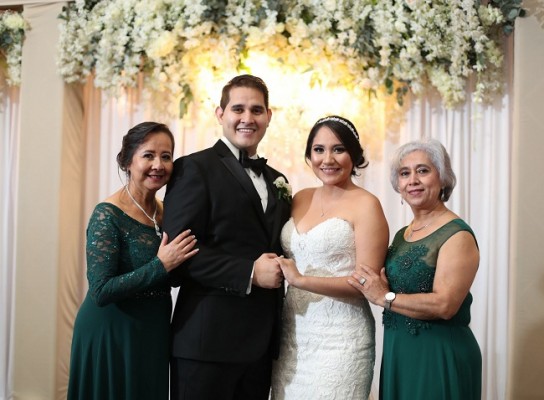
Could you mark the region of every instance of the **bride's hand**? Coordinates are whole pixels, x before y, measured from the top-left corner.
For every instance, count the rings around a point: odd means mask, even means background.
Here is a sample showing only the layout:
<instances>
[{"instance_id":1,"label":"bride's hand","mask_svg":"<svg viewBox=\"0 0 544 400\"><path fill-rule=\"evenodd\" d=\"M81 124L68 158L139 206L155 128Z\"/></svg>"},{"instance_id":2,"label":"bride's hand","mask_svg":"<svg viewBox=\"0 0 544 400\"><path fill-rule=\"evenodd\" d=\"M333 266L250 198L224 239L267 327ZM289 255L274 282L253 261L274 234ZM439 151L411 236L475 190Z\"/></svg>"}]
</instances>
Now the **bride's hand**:
<instances>
[{"instance_id":1,"label":"bride's hand","mask_svg":"<svg viewBox=\"0 0 544 400\"><path fill-rule=\"evenodd\" d=\"M292 286L297 287L299 282L303 276L298 270L294 261L294 260L282 257L278 257L277 260L279 264L283 274L288 283Z\"/></svg>"}]
</instances>

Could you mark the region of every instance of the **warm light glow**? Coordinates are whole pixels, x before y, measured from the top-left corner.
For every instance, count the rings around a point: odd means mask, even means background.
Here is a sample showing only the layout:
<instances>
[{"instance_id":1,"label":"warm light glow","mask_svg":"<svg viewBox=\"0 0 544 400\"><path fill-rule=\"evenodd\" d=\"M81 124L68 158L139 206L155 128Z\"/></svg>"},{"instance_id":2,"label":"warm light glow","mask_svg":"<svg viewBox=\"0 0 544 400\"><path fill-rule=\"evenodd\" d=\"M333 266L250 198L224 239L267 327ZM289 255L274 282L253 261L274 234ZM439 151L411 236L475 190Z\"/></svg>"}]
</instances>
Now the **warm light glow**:
<instances>
[{"instance_id":1,"label":"warm light glow","mask_svg":"<svg viewBox=\"0 0 544 400\"><path fill-rule=\"evenodd\" d=\"M326 72L313 70L299 71L261 52L251 52L243 62L243 71L218 71L208 66L199 71L197 81L198 90L189 114L182 120L186 131L197 133L185 135L184 142L190 141L190 145L185 147L200 149L211 145L221 136L221 130L214 116L214 112L219 103L222 87L233 77L241 73L249 73L261 77L266 83L270 92L270 107L274 113L265 138L259 147L259 154L269 159L271 164L286 173L304 170L311 174L304 161L304 152L307 136L314 123L322 117L333 114L340 115L351 120L358 130L365 153L372 158L380 158L385 129L384 121L391 119L385 116L385 110L393 110L394 102L386 99L374 98L370 101L368 92L360 88L334 87L329 85ZM206 138L204 143L200 138Z\"/></svg>"}]
</instances>

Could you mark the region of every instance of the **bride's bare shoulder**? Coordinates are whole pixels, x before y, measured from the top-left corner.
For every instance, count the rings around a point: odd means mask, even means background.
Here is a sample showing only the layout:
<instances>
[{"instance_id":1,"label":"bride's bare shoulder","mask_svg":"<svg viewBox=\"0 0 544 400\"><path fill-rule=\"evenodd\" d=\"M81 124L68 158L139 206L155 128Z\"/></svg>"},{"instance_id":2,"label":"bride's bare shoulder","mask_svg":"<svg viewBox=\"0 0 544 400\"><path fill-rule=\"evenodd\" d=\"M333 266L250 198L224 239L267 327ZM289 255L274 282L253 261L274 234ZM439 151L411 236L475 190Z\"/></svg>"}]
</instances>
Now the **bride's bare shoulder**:
<instances>
[{"instance_id":1,"label":"bride's bare shoulder","mask_svg":"<svg viewBox=\"0 0 544 400\"><path fill-rule=\"evenodd\" d=\"M363 188L358 187L358 188L354 190L352 196L349 198L353 201L359 202L363 202L370 205L379 205L380 203L379 199L373 194L367 190Z\"/></svg>"},{"instance_id":2,"label":"bride's bare shoulder","mask_svg":"<svg viewBox=\"0 0 544 400\"><path fill-rule=\"evenodd\" d=\"M294 202L297 202L302 203L307 201L311 201L312 198L316 190L316 188L304 188L299 191L295 194L293 198Z\"/></svg>"}]
</instances>

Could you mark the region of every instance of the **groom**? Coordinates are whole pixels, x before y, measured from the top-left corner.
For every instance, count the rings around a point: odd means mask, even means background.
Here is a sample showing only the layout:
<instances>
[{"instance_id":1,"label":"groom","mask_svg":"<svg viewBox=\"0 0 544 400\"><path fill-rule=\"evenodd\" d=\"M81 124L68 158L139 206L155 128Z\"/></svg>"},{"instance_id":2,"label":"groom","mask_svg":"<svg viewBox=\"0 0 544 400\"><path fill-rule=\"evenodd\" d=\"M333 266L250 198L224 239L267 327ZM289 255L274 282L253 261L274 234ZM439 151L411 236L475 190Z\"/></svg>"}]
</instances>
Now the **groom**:
<instances>
[{"instance_id":1,"label":"groom","mask_svg":"<svg viewBox=\"0 0 544 400\"><path fill-rule=\"evenodd\" d=\"M281 311L283 295L283 278L280 267L274 258L281 254L280 231L290 214L290 203L273 182L283 174L266 165L266 160L257 157L257 147L264 136L272 115L268 102L268 90L262 79L249 75L242 75L234 78L223 88L220 105L216 110L216 117L222 127L223 137L212 147L176 160L172 177L168 185L164 203L163 229L171 239L189 227L198 240L199 253L188 261L172 275L175 285L180 285L172 323L171 399L218 400L268 400L272 359L278 355Z\"/></svg>"}]
</instances>

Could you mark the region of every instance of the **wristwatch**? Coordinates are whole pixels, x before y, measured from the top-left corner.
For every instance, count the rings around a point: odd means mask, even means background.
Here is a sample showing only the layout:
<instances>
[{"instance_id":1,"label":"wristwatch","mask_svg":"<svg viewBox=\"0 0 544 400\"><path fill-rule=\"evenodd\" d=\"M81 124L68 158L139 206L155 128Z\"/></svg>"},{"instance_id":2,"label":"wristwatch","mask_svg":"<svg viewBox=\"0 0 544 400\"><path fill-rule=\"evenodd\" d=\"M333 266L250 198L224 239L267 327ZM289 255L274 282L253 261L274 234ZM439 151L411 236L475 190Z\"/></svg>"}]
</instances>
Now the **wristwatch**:
<instances>
[{"instance_id":1,"label":"wristwatch","mask_svg":"<svg viewBox=\"0 0 544 400\"><path fill-rule=\"evenodd\" d=\"M392 303L395 299L396 298L396 294L393 292L389 292L385 294L385 299L384 308L390 311Z\"/></svg>"}]
</instances>

